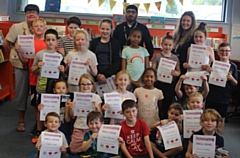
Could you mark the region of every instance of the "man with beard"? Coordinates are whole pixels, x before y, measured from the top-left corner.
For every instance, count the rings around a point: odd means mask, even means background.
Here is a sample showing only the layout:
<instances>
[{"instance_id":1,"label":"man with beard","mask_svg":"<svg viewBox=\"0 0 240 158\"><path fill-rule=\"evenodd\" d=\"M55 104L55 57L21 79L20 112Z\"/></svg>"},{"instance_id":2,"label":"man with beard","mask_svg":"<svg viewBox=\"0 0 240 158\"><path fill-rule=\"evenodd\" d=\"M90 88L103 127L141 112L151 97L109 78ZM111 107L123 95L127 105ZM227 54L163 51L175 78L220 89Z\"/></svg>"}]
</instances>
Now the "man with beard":
<instances>
[{"instance_id":1,"label":"man with beard","mask_svg":"<svg viewBox=\"0 0 240 158\"><path fill-rule=\"evenodd\" d=\"M119 40L122 50L125 46L129 46L130 44L129 35L132 29L137 28L138 28L141 30L142 34L142 39L140 43L138 44L142 47L144 42L147 50L150 55L149 58L150 60L153 54L153 47L151 37L148 28L144 25L136 21L138 14L138 8L134 5L128 5L126 8L126 15L125 13L126 18L126 22L124 22L116 26L115 31L114 29L113 37Z\"/></svg>"}]
</instances>

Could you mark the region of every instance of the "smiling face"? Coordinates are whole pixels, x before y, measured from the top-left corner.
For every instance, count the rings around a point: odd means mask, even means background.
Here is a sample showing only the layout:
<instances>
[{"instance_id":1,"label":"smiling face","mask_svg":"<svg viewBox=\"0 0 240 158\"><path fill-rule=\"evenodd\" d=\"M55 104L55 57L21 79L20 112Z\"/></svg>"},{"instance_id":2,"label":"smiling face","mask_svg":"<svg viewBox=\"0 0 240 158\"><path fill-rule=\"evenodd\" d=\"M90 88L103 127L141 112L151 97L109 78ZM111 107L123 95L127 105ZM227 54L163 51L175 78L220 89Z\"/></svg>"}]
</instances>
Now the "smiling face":
<instances>
[{"instance_id":1,"label":"smiling face","mask_svg":"<svg viewBox=\"0 0 240 158\"><path fill-rule=\"evenodd\" d=\"M189 100L188 104L191 110L199 110L203 108L203 101L201 97L200 97L194 96L196 97L190 97Z\"/></svg>"},{"instance_id":2,"label":"smiling face","mask_svg":"<svg viewBox=\"0 0 240 158\"><path fill-rule=\"evenodd\" d=\"M122 90L126 90L126 88L130 82L129 79L129 75L127 74L120 74L117 78L115 84L116 84L118 89Z\"/></svg>"},{"instance_id":3,"label":"smiling face","mask_svg":"<svg viewBox=\"0 0 240 158\"><path fill-rule=\"evenodd\" d=\"M56 132L60 126L60 121L58 117L52 116L48 116L47 119L46 123L45 121L44 124L45 126L49 132Z\"/></svg>"},{"instance_id":4,"label":"smiling face","mask_svg":"<svg viewBox=\"0 0 240 158\"><path fill-rule=\"evenodd\" d=\"M35 20L32 25L32 30L35 35L44 35L44 33L46 29L45 23L43 21L39 20L35 22Z\"/></svg>"},{"instance_id":5,"label":"smiling face","mask_svg":"<svg viewBox=\"0 0 240 158\"><path fill-rule=\"evenodd\" d=\"M81 33L79 33L75 35L74 42L76 46L76 47L78 50L81 49L87 48L87 44L88 42L86 37L85 34Z\"/></svg>"},{"instance_id":6,"label":"smiling face","mask_svg":"<svg viewBox=\"0 0 240 158\"><path fill-rule=\"evenodd\" d=\"M206 42L206 37L204 33L202 31L198 30L196 32L195 30L194 36L194 40L195 44L200 45L204 45L205 40Z\"/></svg>"},{"instance_id":7,"label":"smiling face","mask_svg":"<svg viewBox=\"0 0 240 158\"><path fill-rule=\"evenodd\" d=\"M184 86L184 90L187 96L188 96L194 92L198 92L199 88L194 86L185 84Z\"/></svg>"},{"instance_id":8,"label":"smiling face","mask_svg":"<svg viewBox=\"0 0 240 158\"><path fill-rule=\"evenodd\" d=\"M73 38L74 33L77 28L79 28L77 24L72 23L69 25L68 25L67 29L68 27L68 32L71 38L72 36Z\"/></svg>"},{"instance_id":9,"label":"smiling face","mask_svg":"<svg viewBox=\"0 0 240 158\"><path fill-rule=\"evenodd\" d=\"M25 14L25 18L27 22L27 23L31 23L32 22L36 19L39 18L39 13L38 15L37 11L32 11L34 10L31 11L27 11Z\"/></svg>"},{"instance_id":10,"label":"smiling face","mask_svg":"<svg viewBox=\"0 0 240 158\"><path fill-rule=\"evenodd\" d=\"M231 48L228 46L223 46L225 47L220 47L218 51L218 55L220 59L220 61L228 61L230 57L231 53L232 55Z\"/></svg>"},{"instance_id":11,"label":"smiling face","mask_svg":"<svg viewBox=\"0 0 240 158\"><path fill-rule=\"evenodd\" d=\"M100 30L101 37L105 39L107 38L111 38L110 37L112 31L111 24L107 22L102 22L99 28Z\"/></svg>"},{"instance_id":12,"label":"smiling face","mask_svg":"<svg viewBox=\"0 0 240 158\"><path fill-rule=\"evenodd\" d=\"M60 95L65 94L68 92L66 83L64 82L57 82L53 90L54 93L57 94L62 94Z\"/></svg>"},{"instance_id":13,"label":"smiling face","mask_svg":"<svg viewBox=\"0 0 240 158\"><path fill-rule=\"evenodd\" d=\"M173 108L169 110L168 113L168 120L171 121L178 121L180 116L180 111L176 109Z\"/></svg>"},{"instance_id":14,"label":"smiling face","mask_svg":"<svg viewBox=\"0 0 240 158\"><path fill-rule=\"evenodd\" d=\"M56 35L52 34L46 34L45 41L47 48L47 49L51 49L54 50L56 48L57 44L57 39Z\"/></svg>"},{"instance_id":15,"label":"smiling face","mask_svg":"<svg viewBox=\"0 0 240 158\"><path fill-rule=\"evenodd\" d=\"M173 40L167 39L166 39L162 42L161 46L162 44L162 48L165 53L171 53L171 52L173 48Z\"/></svg>"},{"instance_id":16,"label":"smiling face","mask_svg":"<svg viewBox=\"0 0 240 158\"><path fill-rule=\"evenodd\" d=\"M99 120L101 119L95 119L89 122L88 123L89 130L93 133L98 133L100 129L102 124L104 123Z\"/></svg>"},{"instance_id":17,"label":"smiling face","mask_svg":"<svg viewBox=\"0 0 240 158\"><path fill-rule=\"evenodd\" d=\"M154 87L154 82L156 81L156 77L154 73L155 72L151 70L147 70L144 74L143 78L143 82L144 82L146 88L150 88L150 89Z\"/></svg>"},{"instance_id":18,"label":"smiling face","mask_svg":"<svg viewBox=\"0 0 240 158\"><path fill-rule=\"evenodd\" d=\"M211 132L215 131L217 127L217 122L213 117L211 114L206 114L206 119L202 121L201 120L201 124L202 126L204 131Z\"/></svg>"},{"instance_id":19,"label":"smiling face","mask_svg":"<svg viewBox=\"0 0 240 158\"><path fill-rule=\"evenodd\" d=\"M191 28L192 22L192 20L191 16L185 15L184 17L183 15L181 22L181 26L183 30L187 30Z\"/></svg>"},{"instance_id":20,"label":"smiling face","mask_svg":"<svg viewBox=\"0 0 240 158\"><path fill-rule=\"evenodd\" d=\"M129 38L130 38L131 44L130 46L134 48L138 48L139 46L140 40L141 42L142 35L140 31L136 30L134 30L131 34Z\"/></svg>"},{"instance_id":21,"label":"smiling face","mask_svg":"<svg viewBox=\"0 0 240 158\"><path fill-rule=\"evenodd\" d=\"M123 111L123 115L125 116L127 121L131 122L135 122L137 117L137 108L135 107L131 108L128 108Z\"/></svg>"},{"instance_id":22,"label":"smiling face","mask_svg":"<svg viewBox=\"0 0 240 158\"><path fill-rule=\"evenodd\" d=\"M93 83L89 80L86 78L82 78L80 82L80 87L79 87L81 92L89 93L92 92L93 87Z\"/></svg>"}]
</instances>

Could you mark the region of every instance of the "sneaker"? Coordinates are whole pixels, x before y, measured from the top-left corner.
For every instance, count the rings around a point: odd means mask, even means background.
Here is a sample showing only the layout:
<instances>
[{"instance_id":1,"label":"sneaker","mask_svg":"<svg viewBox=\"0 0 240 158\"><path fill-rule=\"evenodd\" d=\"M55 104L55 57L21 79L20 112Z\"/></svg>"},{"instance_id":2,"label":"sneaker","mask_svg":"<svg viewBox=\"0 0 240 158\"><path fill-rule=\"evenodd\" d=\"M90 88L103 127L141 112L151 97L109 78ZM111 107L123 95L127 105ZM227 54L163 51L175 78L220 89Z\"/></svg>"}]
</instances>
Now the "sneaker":
<instances>
[{"instance_id":1,"label":"sneaker","mask_svg":"<svg viewBox=\"0 0 240 158\"><path fill-rule=\"evenodd\" d=\"M36 122L33 129L30 133L30 135L36 135L38 131L37 130L37 124Z\"/></svg>"},{"instance_id":2,"label":"sneaker","mask_svg":"<svg viewBox=\"0 0 240 158\"><path fill-rule=\"evenodd\" d=\"M38 142L38 137L40 136L34 136L31 141L34 145L35 144Z\"/></svg>"}]
</instances>

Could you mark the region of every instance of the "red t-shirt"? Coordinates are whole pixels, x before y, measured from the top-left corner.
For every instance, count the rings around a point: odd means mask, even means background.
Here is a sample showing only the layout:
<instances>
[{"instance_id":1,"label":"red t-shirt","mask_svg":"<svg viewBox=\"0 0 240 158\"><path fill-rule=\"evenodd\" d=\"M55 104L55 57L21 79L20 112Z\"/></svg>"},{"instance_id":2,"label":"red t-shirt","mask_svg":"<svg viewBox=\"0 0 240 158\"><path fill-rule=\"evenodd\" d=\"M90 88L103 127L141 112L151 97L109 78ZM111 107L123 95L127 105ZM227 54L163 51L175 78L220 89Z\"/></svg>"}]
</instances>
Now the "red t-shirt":
<instances>
[{"instance_id":1,"label":"red t-shirt","mask_svg":"<svg viewBox=\"0 0 240 158\"><path fill-rule=\"evenodd\" d=\"M30 71L29 76L30 86L36 86L37 82L37 76L38 76L37 74L33 74L31 69L33 64L34 59L29 59L28 61L29 73ZM34 42L35 54L36 54L40 51L46 48L46 44L45 44L44 40L39 40L35 38L34 37Z\"/></svg>"},{"instance_id":2,"label":"red t-shirt","mask_svg":"<svg viewBox=\"0 0 240 158\"><path fill-rule=\"evenodd\" d=\"M144 141L144 136L148 136L150 133L149 129L146 123L142 120L137 118L137 119L136 123L134 127L129 127L126 123L126 121L123 121L121 124L122 128L121 129L120 135L123 139L125 141L126 147L128 151L131 155L135 155L138 156L147 154L148 152L145 146Z\"/></svg>"}]
</instances>

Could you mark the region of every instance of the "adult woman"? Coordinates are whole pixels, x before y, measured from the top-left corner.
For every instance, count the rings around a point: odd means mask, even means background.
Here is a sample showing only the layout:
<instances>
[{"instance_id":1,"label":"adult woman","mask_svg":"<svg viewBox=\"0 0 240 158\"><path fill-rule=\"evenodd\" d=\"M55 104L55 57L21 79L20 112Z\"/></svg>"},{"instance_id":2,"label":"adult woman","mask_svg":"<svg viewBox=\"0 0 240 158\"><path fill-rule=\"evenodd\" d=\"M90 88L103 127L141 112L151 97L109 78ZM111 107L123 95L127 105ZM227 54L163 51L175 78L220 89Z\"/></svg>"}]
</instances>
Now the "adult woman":
<instances>
[{"instance_id":1,"label":"adult woman","mask_svg":"<svg viewBox=\"0 0 240 158\"><path fill-rule=\"evenodd\" d=\"M27 64L23 64L20 60L18 55L14 48L14 46L17 42L18 35L31 35L32 33L31 29L30 29L32 26L32 22L39 17L39 9L38 5L30 4L25 7L24 12L25 10L25 21L17 24L12 25L3 43L3 46L6 52L10 53L10 60L13 66L14 66L16 85L16 96L15 100L18 112L19 120L16 130L20 132L21 132L25 131L24 122L25 112L27 108L28 95L29 91L29 72Z\"/></svg>"},{"instance_id":2,"label":"adult woman","mask_svg":"<svg viewBox=\"0 0 240 158\"><path fill-rule=\"evenodd\" d=\"M179 23L176 30L175 29L174 36L175 52L174 52L179 58L181 74L185 74L186 73L186 69L183 68L183 63L186 62L187 56L188 47L193 43L193 34L196 27L196 22L194 13L191 11L187 11L185 12L184 12L180 19Z\"/></svg>"},{"instance_id":3,"label":"adult woman","mask_svg":"<svg viewBox=\"0 0 240 158\"><path fill-rule=\"evenodd\" d=\"M109 19L103 19L100 23L100 32L101 36L92 40L90 44L89 50L90 50L95 53L97 58L98 64L98 70L97 81L101 83L106 83L106 78L107 78L115 74L120 70L121 60L120 54L121 52L121 48L118 41L110 36L113 28L112 21Z\"/></svg>"}]
</instances>

